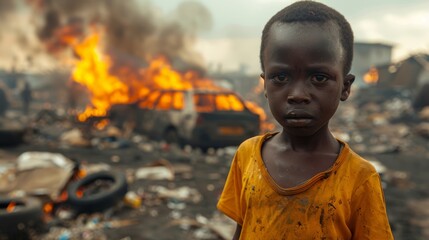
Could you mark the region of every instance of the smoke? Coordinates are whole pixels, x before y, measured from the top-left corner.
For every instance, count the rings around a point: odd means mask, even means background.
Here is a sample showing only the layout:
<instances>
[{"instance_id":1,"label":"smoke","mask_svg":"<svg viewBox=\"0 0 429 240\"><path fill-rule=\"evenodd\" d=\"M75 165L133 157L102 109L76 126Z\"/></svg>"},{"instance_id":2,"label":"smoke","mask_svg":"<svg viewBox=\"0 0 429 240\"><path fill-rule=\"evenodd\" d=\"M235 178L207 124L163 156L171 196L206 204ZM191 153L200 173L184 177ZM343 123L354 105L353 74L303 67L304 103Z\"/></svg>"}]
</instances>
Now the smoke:
<instances>
[{"instance_id":1,"label":"smoke","mask_svg":"<svg viewBox=\"0 0 429 240\"><path fill-rule=\"evenodd\" d=\"M31 0L36 21L37 35L40 40L46 44L48 51L56 52L64 50L68 47L66 42L60 40L58 34L69 34L81 39L86 36L93 25L102 26L105 32L103 40L107 51L113 55L115 62L139 59L143 61L161 54L170 59L175 66L184 70L188 68L201 69L202 58L193 48L197 35L203 31L209 30L212 26L212 17L207 8L198 2L192 1L183 2L173 12L165 13L158 9L149 1L125 0L72 0ZM10 2L6 0L0 0L0 4Z\"/></svg>"},{"instance_id":2,"label":"smoke","mask_svg":"<svg viewBox=\"0 0 429 240\"><path fill-rule=\"evenodd\" d=\"M0 0L0 19L1 23L0 32L0 54L2 57L0 60L0 67L3 69L13 70L27 68L32 64L32 60L31 55L37 52L40 55L40 45L38 40L34 33L34 27L30 20L28 12L24 12L23 2L19 0Z\"/></svg>"},{"instance_id":3,"label":"smoke","mask_svg":"<svg viewBox=\"0 0 429 240\"><path fill-rule=\"evenodd\" d=\"M5 16L9 15L12 11L13 13L17 7L16 1L6 0L0 0L0 19L3 20Z\"/></svg>"}]
</instances>

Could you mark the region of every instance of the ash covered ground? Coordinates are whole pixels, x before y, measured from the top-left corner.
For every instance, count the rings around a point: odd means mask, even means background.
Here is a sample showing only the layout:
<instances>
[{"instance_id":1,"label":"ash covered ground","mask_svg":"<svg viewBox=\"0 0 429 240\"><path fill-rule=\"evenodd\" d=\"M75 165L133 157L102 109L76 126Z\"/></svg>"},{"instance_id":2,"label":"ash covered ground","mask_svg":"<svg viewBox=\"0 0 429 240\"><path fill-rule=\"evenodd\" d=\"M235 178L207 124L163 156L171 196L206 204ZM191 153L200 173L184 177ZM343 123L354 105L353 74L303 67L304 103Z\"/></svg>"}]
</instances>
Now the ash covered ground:
<instances>
[{"instance_id":1,"label":"ash covered ground","mask_svg":"<svg viewBox=\"0 0 429 240\"><path fill-rule=\"evenodd\" d=\"M68 158L76 160L89 169L104 168L124 173L127 177L129 188L141 201L133 204L122 202L100 213L78 215L70 217L60 211L48 214L44 232L31 235L35 239L227 239L236 225L216 211L216 203L227 175L230 163L236 148L231 147L203 152L189 147L181 148L177 146L151 140L139 134L132 134L126 138L119 137L120 131L97 130L93 129L85 134L84 143L78 141L68 142L61 137L65 132L77 129L72 123L66 120L49 123L39 122L33 125L33 132L27 136L25 142L15 147L1 148L2 165L12 163L16 157L25 152L37 151L61 153ZM429 239L429 173L429 149L427 124L429 120L428 109L416 111L411 108L408 100L397 98L375 102L355 98L341 106L331 124L331 129L337 137L347 141L356 152L377 164L382 177L389 219L395 239ZM175 174L168 179L156 180L150 177L137 177L138 170L161 161ZM171 195L161 195L167 190L172 190Z\"/></svg>"}]
</instances>

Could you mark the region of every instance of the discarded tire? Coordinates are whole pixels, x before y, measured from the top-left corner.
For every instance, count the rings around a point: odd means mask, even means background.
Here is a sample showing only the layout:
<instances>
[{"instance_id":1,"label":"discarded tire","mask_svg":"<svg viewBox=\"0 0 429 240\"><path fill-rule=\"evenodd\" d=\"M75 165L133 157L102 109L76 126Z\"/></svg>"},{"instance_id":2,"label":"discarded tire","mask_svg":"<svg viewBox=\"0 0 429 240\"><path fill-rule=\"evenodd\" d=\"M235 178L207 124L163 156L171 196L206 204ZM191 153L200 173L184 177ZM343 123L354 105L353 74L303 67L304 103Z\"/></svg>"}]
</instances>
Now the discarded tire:
<instances>
[{"instance_id":1,"label":"discarded tire","mask_svg":"<svg viewBox=\"0 0 429 240\"><path fill-rule=\"evenodd\" d=\"M0 146L3 147L12 147L21 144L24 140L24 138L26 131L24 128L19 128L21 129L0 129Z\"/></svg>"},{"instance_id":2,"label":"discarded tire","mask_svg":"<svg viewBox=\"0 0 429 240\"><path fill-rule=\"evenodd\" d=\"M113 206L123 199L128 190L125 174L102 171L104 172L99 172L88 175L82 179L72 183L67 189L68 197L67 201L71 208L75 209L78 213L87 213L103 211Z\"/></svg>"},{"instance_id":3,"label":"discarded tire","mask_svg":"<svg viewBox=\"0 0 429 240\"><path fill-rule=\"evenodd\" d=\"M42 203L37 198L27 197L25 198L0 198L0 239L29 239L31 234L31 233L40 231L43 224L42 220L43 216Z\"/></svg>"}]
</instances>

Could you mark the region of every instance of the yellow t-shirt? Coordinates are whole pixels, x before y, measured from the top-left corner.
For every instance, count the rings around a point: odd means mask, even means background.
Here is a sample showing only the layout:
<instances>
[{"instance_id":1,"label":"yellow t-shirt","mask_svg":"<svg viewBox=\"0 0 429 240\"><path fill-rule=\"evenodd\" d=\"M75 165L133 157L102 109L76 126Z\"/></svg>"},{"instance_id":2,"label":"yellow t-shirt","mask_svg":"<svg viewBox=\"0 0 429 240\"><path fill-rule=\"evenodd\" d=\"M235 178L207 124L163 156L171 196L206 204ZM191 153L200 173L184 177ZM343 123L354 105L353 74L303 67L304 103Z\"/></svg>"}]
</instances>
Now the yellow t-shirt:
<instances>
[{"instance_id":1,"label":"yellow t-shirt","mask_svg":"<svg viewBox=\"0 0 429 240\"><path fill-rule=\"evenodd\" d=\"M384 197L379 176L372 164L362 158L352 151L346 142L333 166L328 170L314 176L303 184L290 188L282 188L276 184L269 174L261 157L261 151L262 143L274 134L267 134L263 136L251 138L240 145L234 158L222 193L218 203L218 209L242 226L241 239L249 240L312 239L367 239L376 240L393 239L386 212Z\"/></svg>"}]
</instances>

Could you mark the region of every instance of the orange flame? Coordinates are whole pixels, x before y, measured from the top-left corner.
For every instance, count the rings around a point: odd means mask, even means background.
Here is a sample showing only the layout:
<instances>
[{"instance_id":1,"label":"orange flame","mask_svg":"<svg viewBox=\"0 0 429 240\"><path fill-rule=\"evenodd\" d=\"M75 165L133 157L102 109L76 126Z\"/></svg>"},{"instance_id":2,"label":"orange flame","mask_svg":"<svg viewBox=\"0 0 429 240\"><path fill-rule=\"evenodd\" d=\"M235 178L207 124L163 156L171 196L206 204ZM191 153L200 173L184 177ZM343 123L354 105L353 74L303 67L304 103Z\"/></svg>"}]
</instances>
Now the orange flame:
<instances>
[{"instance_id":1,"label":"orange flame","mask_svg":"<svg viewBox=\"0 0 429 240\"><path fill-rule=\"evenodd\" d=\"M68 199L68 195L67 191L63 191L59 197L58 200L60 202L66 201Z\"/></svg>"},{"instance_id":2,"label":"orange flame","mask_svg":"<svg viewBox=\"0 0 429 240\"><path fill-rule=\"evenodd\" d=\"M76 196L79 198L82 198L84 195L84 191L82 189L78 189L76 192Z\"/></svg>"},{"instance_id":3,"label":"orange flame","mask_svg":"<svg viewBox=\"0 0 429 240\"><path fill-rule=\"evenodd\" d=\"M14 202L10 202L7 207L6 210L8 212L13 212L16 206L16 203Z\"/></svg>"},{"instance_id":4,"label":"orange flame","mask_svg":"<svg viewBox=\"0 0 429 240\"><path fill-rule=\"evenodd\" d=\"M370 84L374 84L378 82L379 78L379 76L377 68L373 67L372 66L366 74L365 74L363 78L366 83Z\"/></svg>"},{"instance_id":5,"label":"orange flame","mask_svg":"<svg viewBox=\"0 0 429 240\"><path fill-rule=\"evenodd\" d=\"M254 102L246 101L246 106L254 113L258 114L260 119L261 125L260 127L261 131L265 132L274 130L275 129L275 125L272 123L267 121L267 116L263 108L262 108L255 103Z\"/></svg>"},{"instance_id":6,"label":"orange flame","mask_svg":"<svg viewBox=\"0 0 429 240\"><path fill-rule=\"evenodd\" d=\"M43 208L43 211L46 213L51 213L53 210L53 204L51 203L46 203Z\"/></svg>"},{"instance_id":7,"label":"orange flame","mask_svg":"<svg viewBox=\"0 0 429 240\"><path fill-rule=\"evenodd\" d=\"M114 104L122 104L133 103L140 99L148 98L144 101L140 102L140 107L148 107L147 104L152 104L158 96L150 93L157 89L180 90L196 89L217 90L226 90L221 87L216 85L213 81L207 78L201 78L196 72L190 71L182 73L173 69L169 62L165 57L161 56L151 59L147 67L138 69L125 66L118 67L113 60L99 49L100 45L101 33L93 33L82 42L74 46L74 50L81 60L77 62L73 75L73 80L85 86L89 91L91 99L91 106L87 106L85 111L78 115L78 121L86 121L89 117L105 116L110 107ZM221 95L214 101L224 110L242 111L244 107L242 103L232 95ZM260 115L262 121L266 120L264 110L255 103L246 102L246 106L255 113ZM164 100L167 106L171 105L167 103L174 102L173 107L180 108L180 95L167 97L161 100L161 107Z\"/></svg>"},{"instance_id":8,"label":"orange flame","mask_svg":"<svg viewBox=\"0 0 429 240\"><path fill-rule=\"evenodd\" d=\"M92 96L91 100L92 106L88 106L83 113L78 116L79 121L84 121L91 116L102 116L106 115L108 109L112 103L125 103L129 102L128 91L128 86L122 82L117 77L110 74L109 69L111 66L111 60L98 51L99 35L95 34L89 37L82 43L76 46L75 50L81 59L77 64L73 73L73 80L87 87Z\"/></svg>"}]
</instances>

